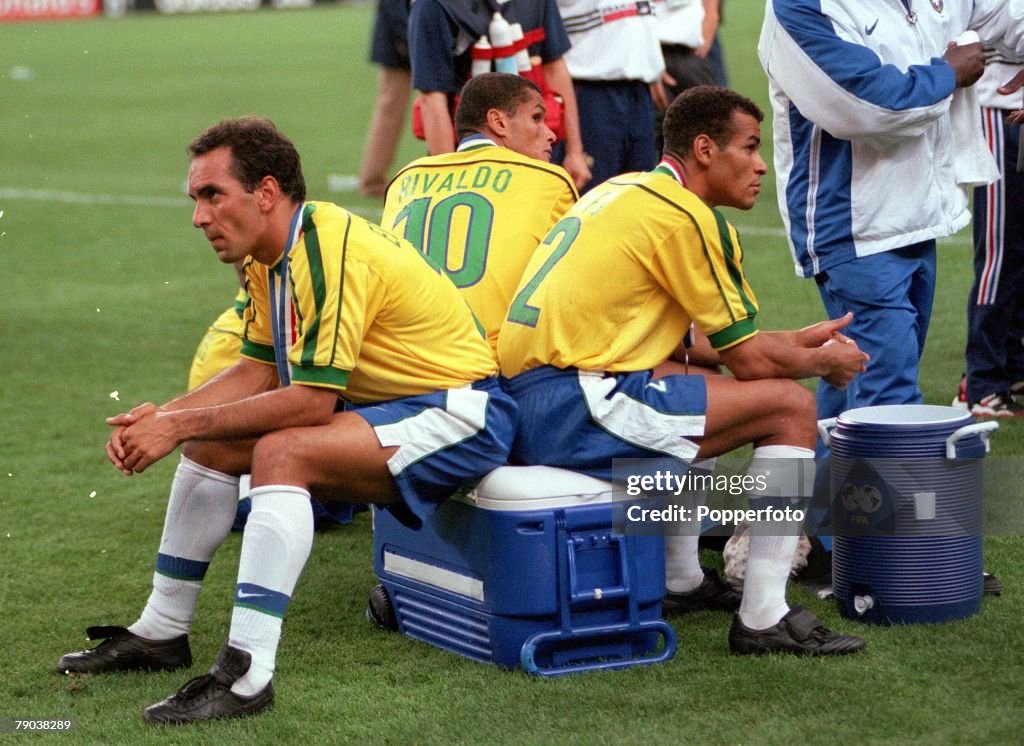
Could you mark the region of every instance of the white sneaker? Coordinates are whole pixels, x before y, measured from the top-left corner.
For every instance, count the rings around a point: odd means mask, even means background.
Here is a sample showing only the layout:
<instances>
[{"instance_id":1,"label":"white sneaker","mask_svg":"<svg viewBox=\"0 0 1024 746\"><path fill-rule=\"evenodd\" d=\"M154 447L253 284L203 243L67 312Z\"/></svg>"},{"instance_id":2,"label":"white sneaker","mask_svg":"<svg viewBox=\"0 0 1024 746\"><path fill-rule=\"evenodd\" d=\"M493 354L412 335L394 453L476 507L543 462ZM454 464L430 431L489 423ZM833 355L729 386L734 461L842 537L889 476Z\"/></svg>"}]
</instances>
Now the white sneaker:
<instances>
[{"instance_id":1,"label":"white sneaker","mask_svg":"<svg viewBox=\"0 0 1024 746\"><path fill-rule=\"evenodd\" d=\"M984 397L981 401L974 404L970 407L971 414L977 417L991 417L1000 418L1024 416L1024 405L1018 404L1008 391L995 393Z\"/></svg>"}]
</instances>

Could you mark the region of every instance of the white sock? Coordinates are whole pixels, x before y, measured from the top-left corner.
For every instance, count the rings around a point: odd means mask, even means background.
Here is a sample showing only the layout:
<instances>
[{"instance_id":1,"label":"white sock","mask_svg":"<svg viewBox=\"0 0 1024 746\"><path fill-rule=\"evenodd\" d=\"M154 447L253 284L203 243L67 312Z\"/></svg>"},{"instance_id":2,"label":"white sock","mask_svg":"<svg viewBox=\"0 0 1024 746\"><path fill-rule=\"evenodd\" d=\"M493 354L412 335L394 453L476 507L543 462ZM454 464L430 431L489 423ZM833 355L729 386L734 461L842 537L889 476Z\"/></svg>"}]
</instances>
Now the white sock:
<instances>
[{"instance_id":1,"label":"white sock","mask_svg":"<svg viewBox=\"0 0 1024 746\"><path fill-rule=\"evenodd\" d=\"M704 574L699 562L699 534L665 534L665 555L666 589L673 593L686 593L694 590L703 582Z\"/></svg>"},{"instance_id":2,"label":"white sock","mask_svg":"<svg viewBox=\"0 0 1024 746\"><path fill-rule=\"evenodd\" d=\"M204 467L182 456L172 484L160 546L158 551L151 594L138 620L128 628L132 633L148 639L170 639L189 632L202 582L214 554L230 531L237 508L238 479Z\"/></svg>"},{"instance_id":3,"label":"white sock","mask_svg":"<svg viewBox=\"0 0 1024 746\"><path fill-rule=\"evenodd\" d=\"M687 512L688 519L675 524L665 536L665 555L666 589L673 593L686 593L694 590L704 581L704 574L699 561L699 541L701 524L696 517L698 508L706 503L709 490L697 488L685 491L675 498L674 502ZM716 459L706 459L691 464L689 475L713 475Z\"/></svg>"},{"instance_id":4,"label":"white sock","mask_svg":"<svg viewBox=\"0 0 1024 746\"><path fill-rule=\"evenodd\" d=\"M242 696L253 696L264 689L273 675L282 622L296 584L312 547L314 530L310 493L304 489L286 485L271 485L251 489L252 509L248 518L243 538L235 600L228 644L251 654L249 671L232 685L231 691Z\"/></svg>"},{"instance_id":5,"label":"white sock","mask_svg":"<svg viewBox=\"0 0 1024 746\"><path fill-rule=\"evenodd\" d=\"M781 520L751 521L749 532L750 542L742 600L739 612L741 622L750 629L762 630L776 625L790 610L784 598L792 560L800 535L800 522ZM814 451L793 446L763 446L755 449L747 474L766 488L752 490L749 494L752 509L769 506L776 508L799 507L799 499L809 494L813 486L814 466Z\"/></svg>"}]
</instances>

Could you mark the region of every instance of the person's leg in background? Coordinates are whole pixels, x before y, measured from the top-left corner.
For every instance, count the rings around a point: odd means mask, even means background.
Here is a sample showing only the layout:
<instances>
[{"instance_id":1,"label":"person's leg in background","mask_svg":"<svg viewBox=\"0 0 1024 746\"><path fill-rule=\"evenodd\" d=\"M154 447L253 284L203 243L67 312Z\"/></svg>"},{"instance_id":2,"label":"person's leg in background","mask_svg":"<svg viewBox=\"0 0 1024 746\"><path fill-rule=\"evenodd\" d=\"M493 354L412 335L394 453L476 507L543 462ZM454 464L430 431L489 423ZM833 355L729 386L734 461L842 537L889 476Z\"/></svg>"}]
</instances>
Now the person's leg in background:
<instances>
[{"instance_id":1,"label":"person's leg in background","mask_svg":"<svg viewBox=\"0 0 1024 746\"><path fill-rule=\"evenodd\" d=\"M648 85L639 81L591 81L579 80L574 83L584 150L593 161L589 164L593 179L580 191L585 192L611 177L630 171L651 170L657 163L657 155L654 144L654 109Z\"/></svg>"},{"instance_id":2,"label":"person's leg in background","mask_svg":"<svg viewBox=\"0 0 1024 746\"><path fill-rule=\"evenodd\" d=\"M844 391L819 380L817 392L818 420L835 418L848 409L885 404L914 404L924 402L918 383L918 369L930 319L936 272L935 241L927 242L851 261L830 269L815 278L828 318L837 318L851 310L854 314L853 322L844 332L872 357L866 370ZM831 551L831 488L827 446L819 439L816 451L818 462L813 504L808 508L807 533L818 537L826 551Z\"/></svg>"},{"instance_id":3,"label":"person's leg in background","mask_svg":"<svg viewBox=\"0 0 1024 746\"><path fill-rule=\"evenodd\" d=\"M360 191L365 196L383 196L389 180L388 172L394 160L405 123L411 88L411 70L381 66L378 75L377 101L367 134L359 175Z\"/></svg>"},{"instance_id":4,"label":"person's leg in background","mask_svg":"<svg viewBox=\"0 0 1024 746\"><path fill-rule=\"evenodd\" d=\"M716 34L713 42L710 48L707 58L710 62L715 75L716 84L722 87L729 87L729 79L725 63L724 55L724 51L720 41L720 35Z\"/></svg>"},{"instance_id":5,"label":"person's leg in background","mask_svg":"<svg viewBox=\"0 0 1024 746\"><path fill-rule=\"evenodd\" d=\"M365 196L383 196L389 180L389 170L393 162L405 123L411 91L411 67L407 40L408 8L406 0L379 0L371 42L370 60L379 66L376 104L367 132L359 175L360 192Z\"/></svg>"},{"instance_id":6,"label":"person's leg in background","mask_svg":"<svg viewBox=\"0 0 1024 746\"><path fill-rule=\"evenodd\" d=\"M1024 354L1021 350L1024 284L1024 175L1016 171L1016 159L1021 128L1006 125L1003 111L983 108L983 116L993 152L1000 161L1003 178L992 184L974 190L974 279L968 299L968 332L966 348L966 394L968 408L977 416L1007 417L1024 415L1024 406L1014 401L1011 390L1024 373Z\"/></svg>"}]
</instances>

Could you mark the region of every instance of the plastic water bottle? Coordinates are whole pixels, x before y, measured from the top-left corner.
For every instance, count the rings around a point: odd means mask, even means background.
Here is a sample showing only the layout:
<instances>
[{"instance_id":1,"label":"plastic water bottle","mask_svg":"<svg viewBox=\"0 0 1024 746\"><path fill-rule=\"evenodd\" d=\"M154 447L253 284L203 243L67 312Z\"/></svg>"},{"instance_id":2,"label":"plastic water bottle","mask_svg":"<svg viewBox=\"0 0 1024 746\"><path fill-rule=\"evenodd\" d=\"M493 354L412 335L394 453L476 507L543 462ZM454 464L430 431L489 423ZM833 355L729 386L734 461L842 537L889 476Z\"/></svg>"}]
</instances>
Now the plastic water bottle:
<instances>
[{"instance_id":1,"label":"plastic water bottle","mask_svg":"<svg viewBox=\"0 0 1024 746\"><path fill-rule=\"evenodd\" d=\"M531 64L528 50L525 41L524 33L521 24L517 22L510 24L510 34L515 52L515 56L517 71L520 75L528 74L531 69Z\"/></svg>"},{"instance_id":2,"label":"plastic water bottle","mask_svg":"<svg viewBox=\"0 0 1024 746\"><path fill-rule=\"evenodd\" d=\"M474 45L471 52L471 78L491 71L491 67L492 49L486 36L481 36Z\"/></svg>"},{"instance_id":3,"label":"plastic water bottle","mask_svg":"<svg viewBox=\"0 0 1024 746\"><path fill-rule=\"evenodd\" d=\"M499 12L495 12L490 22L488 32L494 55L494 69L498 72L517 74L518 68L516 63L510 25Z\"/></svg>"}]
</instances>

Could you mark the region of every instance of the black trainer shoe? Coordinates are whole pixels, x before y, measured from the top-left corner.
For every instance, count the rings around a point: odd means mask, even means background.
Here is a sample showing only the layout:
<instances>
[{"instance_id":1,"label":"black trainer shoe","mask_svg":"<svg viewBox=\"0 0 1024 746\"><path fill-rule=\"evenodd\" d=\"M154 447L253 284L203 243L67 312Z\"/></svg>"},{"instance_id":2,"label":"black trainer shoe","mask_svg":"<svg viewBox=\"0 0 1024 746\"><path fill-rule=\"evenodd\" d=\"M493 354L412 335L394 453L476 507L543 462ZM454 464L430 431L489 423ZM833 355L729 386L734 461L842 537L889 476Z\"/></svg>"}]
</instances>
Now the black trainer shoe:
<instances>
[{"instance_id":1,"label":"black trainer shoe","mask_svg":"<svg viewBox=\"0 0 1024 746\"><path fill-rule=\"evenodd\" d=\"M814 615L803 607L795 606L775 625L765 630L752 630L744 625L737 614L734 618L729 634L729 646L733 654L759 654L776 652L810 656L845 655L863 650L866 644L863 639L830 630Z\"/></svg>"},{"instance_id":2,"label":"black trainer shoe","mask_svg":"<svg viewBox=\"0 0 1024 746\"><path fill-rule=\"evenodd\" d=\"M684 593L667 592L662 603L663 615L676 615L705 610L736 611L740 606L742 595L721 579L716 570L709 568L703 568L704 578L700 585L694 590Z\"/></svg>"},{"instance_id":3,"label":"black trainer shoe","mask_svg":"<svg viewBox=\"0 0 1024 746\"><path fill-rule=\"evenodd\" d=\"M378 583L370 592L368 602L365 612L366 619L385 631L399 631L399 625L393 605L383 585Z\"/></svg>"},{"instance_id":4,"label":"black trainer shoe","mask_svg":"<svg viewBox=\"0 0 1024 746\"><path fill-rule=\"evenodd\" d=\"M254 715L272 707L274 700L274 691L272 681L257 694L246 698L230 691L231 685L248 671L252 656L247 652L233 647L225 643L209 673L190 680L173 695L145 709L142 717L146 722L164 724L181 724L207 720L236 718Z\"/></svg>"},{"instance_id":5,"label":"black trainer shoe","mask_svg":"<svg viewBox=\"0 0 1024 746\"><path fill-rule=\"evenodd\" d=\"M168 640L151 640L138 636L119 626L94 626L87 628L88 640L104 639L102 643L92 649L64 655L57 664L56 671L61 674L84 673L94 674L121 671L145 670L150 671L169 671L191 666L192 658L187 634Z\"/></svg>"}]
</instances>

